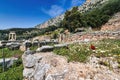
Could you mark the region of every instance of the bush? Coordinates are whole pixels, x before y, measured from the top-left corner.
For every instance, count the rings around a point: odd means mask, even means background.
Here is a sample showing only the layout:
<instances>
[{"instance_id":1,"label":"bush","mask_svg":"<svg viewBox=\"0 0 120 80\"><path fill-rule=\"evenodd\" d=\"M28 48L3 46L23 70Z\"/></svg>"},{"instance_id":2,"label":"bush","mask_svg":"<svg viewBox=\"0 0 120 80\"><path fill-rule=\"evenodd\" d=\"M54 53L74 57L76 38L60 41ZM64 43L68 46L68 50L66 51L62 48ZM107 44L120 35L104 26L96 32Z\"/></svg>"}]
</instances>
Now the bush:
<instances>
[{"instance_id":1,"label":"bush","mask_svg":"<svg viewBox=\"0 0 120 80\"><path fill-rule=\"evenodd\" d=\"M89 27L96 28L100 29L102 25L106 23L111 17L112 16L116 13L120 11L120 7L119 3L120 5L120 0L110 0L101 6L99 6L96 8L84 13L80 13L78 10L78 7L74 7L71 11L66 11L63 21L62 20L61 24L63 28L67 28L70 32L74 32L76 28L85 27Z\"/></svg>"}]
</instances>

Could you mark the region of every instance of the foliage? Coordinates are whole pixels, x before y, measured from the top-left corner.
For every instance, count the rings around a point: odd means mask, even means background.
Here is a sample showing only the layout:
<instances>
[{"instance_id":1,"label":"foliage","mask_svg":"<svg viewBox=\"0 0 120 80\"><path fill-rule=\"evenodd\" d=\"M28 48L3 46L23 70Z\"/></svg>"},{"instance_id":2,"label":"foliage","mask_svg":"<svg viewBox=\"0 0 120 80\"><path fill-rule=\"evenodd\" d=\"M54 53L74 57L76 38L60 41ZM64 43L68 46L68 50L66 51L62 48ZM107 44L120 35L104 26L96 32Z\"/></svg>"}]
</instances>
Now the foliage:
<instances>
[{"instance_id":1,"label":"foliage","mask_svg":"<svg viewBox=\"0 0 120 80\"><path fill-rule=\"evenodd\" d=\"M59 55L66 56L68 59L68 61L72 61L85 62L87 60L88 56L90 56L92 52L91 51L89 48L89 45L83 44L74 44L72 45L71 45L67 48L69 49L63 48L59 49L55 49L54 52L55 53Z\"/></svg>"},{"instance_id":2,"label":"foliage","mask_svg":"<svg viewBox=\"0 0 120 80\"><path fill-rule=\"evenodd\" d=\"M77 7L75 7L70 11L66 11L63 21L62 20L61 24L63 28L67 28L70 32L74 32L76 28L85 27L99 28L97 29L101 28L101 26L107 22L111 17L111 16L120 11L120 7L119 3L120 5L120 0L110 0L101 6L99 6L96 8L84 13L81 13L79 12Z\"/></svg>"},{"instance_id":3,"label":"foliage","mask_svg":"<svg viewBox=\"0 0 120 80\"><path fill-rule=\"evenodd\" d=\"M21 56L23 52L19 50L13 50L15 51L11 50L7 49L9 48L4 48L4 55L5 53L4 57L6 58L10 57L14 57L13 56L18 58L18 60L14 61L14 63L11 67L7 68L5 68L5 72L2 71L2 65L0 65L0 80L22 80L23 78L22 73L23 69ZM1 59L3 55L2 54L2 49L0 49L0 57Z\"/></svg>"},{"instance_id":4,"label":"foliage","mask_svg":"<svg viewBox=\"0 0 120 80\"><path fill-rule=\"evenodd\" d=\"M76 28L80 27L82 25L81 22L81 13L78 11L78 7L72 7L74 8L70 11L66 11L64 18L61 24L62 27L66 28L71 32L73 32L75 29Z\"/></svg>"},{"instance_id":5,"label":"foliage","mask_svg":"<svg viewBox=\"0 0 120 80\"><path fill-rule=\"evenodd\" d=\"M10 31L15 31L17 35L17 39L27 39L33 37L39 33L39 29L33 28L12 28L10 29L0 30L0 40L7 40L8 39L8 35Z\"/></svg>"},{"instance_id":6,"label":"foliage","mask_svg":"<svg viewBox=\"0 0 120 80\"><path fill-rule=\"evenodd\" d=\"M58 33L56 32L54 32L53 37L53 39L57 39L58 37Z\"/></svg>"},{"instance_id":7,"label":"foliage","mask_svg":"<svg viewBox=\"0 0 120 80\"><path fill-rule=\"evenodd\" d=\"M3 50L5 58L6 57L11 57L15 55L22 55L24 53L22 51L18 50L11 50L7 48L4 48ZM0 50L0 57L1 59L3 55L2 50L1 48Z\"/></svg>"},{"instance_id":8,"label":"foliage","mask_svg":"<svg viewBox=\"0 0 120 80\"><path fill-rule=\"evenodd\" d=\"M39 47L37 46L32 46L31 45L30 50L35 51L37 51L35 50Z\"/></svg>"},{"instance_id":9,"label":"foliage","mask_svg":"<svg viewBox=\"0 0 120 80\"><path fill-rule=\"evenodd\" d=\"M23 68L23 66L21 64L20 66L13 68L12 68L7 71L0 74L0 80L22 80L23 78L22 74Z\"/></svg>"},{"instance_id":10,"label":"foliage","mask_svg":"<svg viewBox=\"0 0 120 80\"><path fill-rule=\"evenodd\" d=\"M48 32L56 31L55 30L59 27L52 25L54 26L50 26L46 28L41 29L41 33L40 31L39 35L42 35Z\"/></svg>"},{"instance_id":11,"label":"foliage","mask_svg":"<svg viewBox=\"0 0 120 80\"><path fill-rule=\"evenodd\" d=\"M0 40L8 40L8 35L10 31L15 31L17 36L17 40L28 39L32 38L36 36L42 35L48 32L50 32L55 30L59 27L57 27L53 25L54 26L50 26L46 28L41 29L33 28L15 28L3 30L0 30Z\"/></svg>"},{"instance_id":12,"label":"foliage","mask_svg":"<svg viewBox=\"0 0 120 80\"><path fill-rule=\"evenodd\" d=\"M19 60L15 60L12 66L11 66L8 68L5 64L5 72L6 72L11 69L18 67L22 64L22 59L17 59ZM0 73L3 73L3 67L1 63L0 68Z\"/></svg>"},{"instance_id":13,"label":"foliage","mask_svg":"<svg viewBox=\"0 0 120 80\"><path fill-rule=\"evenodd\" d=\"M14 63L12 67L10 68L14 67L17 67L21 65L22 63L22 59L17 59L19 60L14 61Z\"/></svg>"},{"instance_id":14,"label":"foliage","mask_svg":"<svg viewBox=\"0 0 120 80\"><path fill-rule=\"evenodd\" d=\"M51 32L56 30L57 29L62 27L63 28L67 29L71 32L74 32L76 28L87 27L97 28L100 29L101 27L101 25L105 24L111 17L111 16L120 11L120 0L110 0L101 6L99 6L93 9L90 9L89 11L82 13L78 11L78 7L72 7L74 8L70 11L66 11L63 21L61 22L59 26L53 26L55 25L49 26L46 28L41 29L33 28L15 28L3 30L0 30L0 40L3 39L1 40L6 40L8 39L8 35L10 31L15 31L17 34L17 39L19 39L19 40L32 38L36 36L43 35L43 34Z\"/></svg>"}]
</instances>

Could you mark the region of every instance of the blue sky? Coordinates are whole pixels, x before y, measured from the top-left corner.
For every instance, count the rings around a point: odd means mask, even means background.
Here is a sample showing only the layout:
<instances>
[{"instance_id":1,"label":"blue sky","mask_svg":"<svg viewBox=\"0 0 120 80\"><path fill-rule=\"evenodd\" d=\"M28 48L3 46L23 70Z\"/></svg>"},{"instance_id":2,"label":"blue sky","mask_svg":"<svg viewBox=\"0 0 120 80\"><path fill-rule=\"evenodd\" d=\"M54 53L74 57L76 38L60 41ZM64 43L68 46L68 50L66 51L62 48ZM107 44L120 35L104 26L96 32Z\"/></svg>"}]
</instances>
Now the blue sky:
<instances>
[{"instance_id":1,"label":"blue sky","mask_svg":"<svg viewBox=\"0 0 120 80\"><path fill-rule=\"evenodd\" d=\"M77 6L82 4L86 1L84 0L0 0L0 29L15 28L24 28L33 27L37 25L38 24L42 23L47 20L54 17L59 15L63 13L67 10L74 6Z\"/></svg>"}]
</instances>

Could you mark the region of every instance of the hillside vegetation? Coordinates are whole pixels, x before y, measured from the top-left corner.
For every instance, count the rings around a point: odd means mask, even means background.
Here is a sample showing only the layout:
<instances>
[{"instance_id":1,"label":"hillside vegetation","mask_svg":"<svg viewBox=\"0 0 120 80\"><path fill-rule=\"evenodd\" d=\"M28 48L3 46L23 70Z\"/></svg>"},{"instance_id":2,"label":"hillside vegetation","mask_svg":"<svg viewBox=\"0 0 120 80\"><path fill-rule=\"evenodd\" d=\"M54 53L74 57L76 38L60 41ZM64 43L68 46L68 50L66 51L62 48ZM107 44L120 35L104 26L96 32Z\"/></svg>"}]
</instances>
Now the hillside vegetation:
<instances>
[{"instance_id":1,"label":"hillside vegetation","mask_svg":"<svg viewBox=\"0 0 120 80\"><path fill-rule=\"evenodd\" d=\"M89 27L96 28L100 29L102 25L106 23L111 17L112 16L116 13L120 11L120 7L119 3L120 5L120 0L109 0L109 1L105 3L101 6L99 6L96 8L84 13L80 13L78 10L78 7L74 7L71 11L66 11L63 21L61 22L61 26L64 28L68 29L70 32L74 32L76 28L85 27Z\"/></svg>"},{"instance_id":2,"label":"hillside vegetation","mask_svg":"<svg viewBox=\"0 0 120 80\"><path fill-rule=\"evenodd\" d=\"M10 31L15 31L17 36L17 40L28 39L33 38L33 37L42 35L46 33L52 32L57 29L58 29L58 27L53 25L54 26L50 26L46 28L41 29L33 28L15 28L3 30L0 30L0 40L8 40L8 36L10 35L8 35Z\"/></svg>"}]
</instances>

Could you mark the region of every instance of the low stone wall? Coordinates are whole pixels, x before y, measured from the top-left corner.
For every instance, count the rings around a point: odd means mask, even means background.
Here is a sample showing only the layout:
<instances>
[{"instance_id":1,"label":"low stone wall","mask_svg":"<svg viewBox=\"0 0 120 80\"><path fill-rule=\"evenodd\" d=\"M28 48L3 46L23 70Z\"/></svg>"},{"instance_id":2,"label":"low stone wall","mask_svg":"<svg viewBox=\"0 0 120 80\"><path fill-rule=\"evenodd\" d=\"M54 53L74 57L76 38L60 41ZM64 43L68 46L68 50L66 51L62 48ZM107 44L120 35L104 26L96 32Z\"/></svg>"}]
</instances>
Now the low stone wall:
<instances>
[{"instance_id":1,"label":"low stone wall","mask_svg":"<svg viewBox=\"0 0 120 80\"><path fill-rule=\"evenodd\" d=\"M80 41L93 41L105 39L120 39L120 31L112 32L107 32L109 31L105 32L98 31L94 32L91 32L87 33L87 32L78 33L67 35L65 35L64 39L60 42L67 42Z\"/></svg>"}]
</instances>

